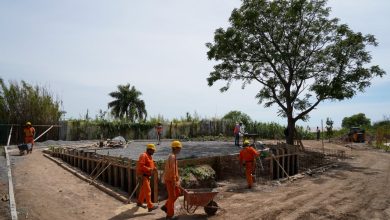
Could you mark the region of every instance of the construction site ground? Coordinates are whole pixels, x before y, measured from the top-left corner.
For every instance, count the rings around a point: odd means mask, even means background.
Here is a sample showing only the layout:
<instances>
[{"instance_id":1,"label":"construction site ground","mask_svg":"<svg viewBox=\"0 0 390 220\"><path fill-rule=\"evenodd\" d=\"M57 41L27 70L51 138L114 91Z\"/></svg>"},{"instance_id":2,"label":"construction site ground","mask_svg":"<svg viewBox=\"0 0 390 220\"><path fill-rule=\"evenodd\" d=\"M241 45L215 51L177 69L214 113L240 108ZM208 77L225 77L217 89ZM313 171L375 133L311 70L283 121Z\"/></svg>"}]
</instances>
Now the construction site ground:
<instances>
[{"instance_id":1,"label":"construction site ground","mask_svg":"<svg viewBox=\"0 0 390 220\"><path fill-rule=\"evenodd\" d=\"M357 144L347 147L343 144L332 144L324 142L325 149L334 149L345 150L348 157L344 159L340 159L334 164L323 169L313 170L310 174L300 175L293 181L272 181L262 184L258 184L252 189L246 189L246 183L244 178L240 177L219 182L218 194L215 200L221 208L215 216L209 217L205 215L202 207L198 208L194 215L186 215L181 208L180 199L176 204L176 213L180 219L390 219L390 153L372 149L367 147L363 144ZM59 219L63 220L84 219L164 219L165 213L159 209L151 212L131 204L124 204L65 170L52 161L43 156L41 151L45 146L41 146L30 155L19 156L18 149L12 149L10 153L17 212L19 219L35 219L48 220ZM7 179L4 158L0 159L0 195L7 193ZM8 201L0 201L0 219L11 219L8 213ZM304 146L313 148L322 149L322 141L303 141ZM166 201L160 201L160 206Z\"/></svg>"}]
</instances>

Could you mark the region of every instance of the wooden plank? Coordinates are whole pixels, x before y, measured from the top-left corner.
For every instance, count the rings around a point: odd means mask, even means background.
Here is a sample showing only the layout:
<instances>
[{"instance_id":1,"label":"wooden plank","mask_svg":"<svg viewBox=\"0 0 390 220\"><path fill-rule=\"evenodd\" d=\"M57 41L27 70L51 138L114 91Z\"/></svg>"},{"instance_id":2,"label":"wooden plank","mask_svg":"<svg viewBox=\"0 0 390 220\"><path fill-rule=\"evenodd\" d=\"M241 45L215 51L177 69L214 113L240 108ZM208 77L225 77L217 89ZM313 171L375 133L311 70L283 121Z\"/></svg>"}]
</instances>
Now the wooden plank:
<instances>
[{"instance_id":1,"label":"wooden plank","mask_svg":"<svg viewBox=\"0 0 390 220\"><path fill-rule=\"evenodd\" d=\"M155 170L152 175L153 175L152 181L153 181L151 185L152 185L152 191L153 189L152 193L153 191L152 195L153 193L152 201L153 203L157 203L158 201L158 174L157 170Z\"/></svg>"},{"instance_id":2,"label":"wooden plank","mask_svg":"<svg viewBox=\"0 0 390 220\"><path fill-rule=\"evenodd\" d=\"M110 167L107 172L108 176L108 182L107 180L108 184L112 185L112 181L113 183L112 178L112 167Z\"/></svg>"},{"instance_id":3,"label":"wooden plank","mask_svg":"<svg viewBox=\"0 0 390 220\"><path fill-rule=\"evenodd\" d=\"M125 190L125 169L123 168L119 168L120 174L120 188L123 190Z\"/></svg>"},{"instance_id":4,"label":"wooden plank","mask_svg":"<svg viewBox=\"0 0 390 220\"><path fill-rule=\"evenodd\" d=\"M90 162L91 164L90 157L89 159L90 153L88 152L86 152L86 158L87 156L86 163L86 173L89 173L90 171Z\"/></svg>"},{"instance_id":5,"label":"wooden plank","mask_svg":"<svg viewBox=\"0 0 390 220\"><path fill-rule=\"evenodd\" d=\"M134 186L135 188L135 185L133 181L132 163L132 160L131 159L127 159L127 165L128 165L126 169L127 171L127 176L128 184L127 182L128 188L127 193L128 191L129 195L132 193L133 189Z\"/></svg>"},{"instance_id":6,"label":"wooden plank","mask_svg":"<svg viewBox=\"0 0 390 220\"><path fill-rule=\"evenodd\" d=\"M118 181L119 183L118 178L119 180L118 175L118 167L116 166L113 167L114 177L113 175L114 181L114 186L117 187L118 185Z\"/></svg>"},{"instance_id":7,"label":"wooden plank","mask_svg":"<svg viewBox=\"0 0 390 220\"><path fill-rule=\"evenodd\" d=\"M8 148L6 145L4 148L5 149L6 159L6 164L8 172L8 187L9 201L11 216L12 220L17 220L18 218L16 208L16 204L14 195L14 191L12 178L12 174L10 161L9 157Z\"/></svg>"}]
</instances>

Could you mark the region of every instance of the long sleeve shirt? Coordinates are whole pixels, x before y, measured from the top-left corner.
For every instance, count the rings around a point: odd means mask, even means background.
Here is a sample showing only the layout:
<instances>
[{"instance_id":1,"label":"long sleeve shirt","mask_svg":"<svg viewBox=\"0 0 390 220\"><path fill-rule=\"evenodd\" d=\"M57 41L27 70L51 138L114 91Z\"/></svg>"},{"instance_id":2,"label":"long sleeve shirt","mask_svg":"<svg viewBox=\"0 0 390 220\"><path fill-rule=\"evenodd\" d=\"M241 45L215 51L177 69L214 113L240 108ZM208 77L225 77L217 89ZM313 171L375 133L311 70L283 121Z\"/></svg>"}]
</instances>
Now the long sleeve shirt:
<instances>
[{"instance_id":1,"label":"long sleeve shirt","mask_svg":"<svg viewBox=\"0 0 390 220\"><path fill-rule=\"evenodd\" d=\"M179 177L178 168L176 157L174 154L170 154L168 158L165 163L164 176L164 181L168 181L177 182L179 181Z\"/></svg>"},{"instance_id":2,"label":"long sleeve shirt","mask_svg":"<svg viewBox=\"0 0 390 220\"><path fill-rule=\"evenodd\" d=\"M248 146L241 150L239 156L240 164L251 162L252 162L256 159L254 158L260 155L260 153L252 147L250 146Z\"/></svg>"},{"instance_id":3,"label":"long sleeve shirt","mask_svg":"<svg viewBox=\"0 0 390 220\"><path fill-rule=\"evenodd\" d=\"M151 155L150 155L145 152L140 155L137 165L137 175L142 175L151 176L151 172L154 168L155 170L155 165Z\"/></svg>"}]
</instances>

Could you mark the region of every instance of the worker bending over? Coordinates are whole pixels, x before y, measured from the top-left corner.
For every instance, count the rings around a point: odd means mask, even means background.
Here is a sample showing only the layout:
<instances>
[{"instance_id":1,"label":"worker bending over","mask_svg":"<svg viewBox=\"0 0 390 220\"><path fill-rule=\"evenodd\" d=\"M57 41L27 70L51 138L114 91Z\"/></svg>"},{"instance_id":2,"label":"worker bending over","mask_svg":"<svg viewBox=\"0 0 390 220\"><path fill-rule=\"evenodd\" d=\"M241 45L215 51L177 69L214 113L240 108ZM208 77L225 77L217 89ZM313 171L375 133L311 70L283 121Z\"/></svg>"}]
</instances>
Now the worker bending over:
<instances>
[{"instance_id":1,"label":"worker bending over","mask_svg":"<svg viewBox=\"0 0 390 220\"><path fill-rule=\"evenodd\" d=\"M143 204L145 200L146 200L148 211L150 212L158 208L158 206L153 205L152 201L151 200L151 193L150 180L152 173L156 171L156 169L152 156L156 150L156 148L154 144L147 144L146 151L140 155L137 165L137 171L136 169L138 181L141 185L141 186L138 198L137 206L141 207L146 208Z\"/></svg>"},{"instance_id":2,"label":"worker bending over","mask_svg":"<svg viewBox=\"0 0 390 220\"><path fill-rule=\"evenodd\" d=\"M167 219L173 219L174 213L174 204L177 199L180 195L180 180L178 170L177 160L176 156L180 153L182 146L181 142L177 141L173 141L171 144L172 149L172 153L169 156L165 163L164 177L164 180L168 194L168 198L164 206L161 207L162 210L167 213L166 218Z\"/></svg>"},{"instance_id":3,"label":"worker bending over","mask_svg":"<svg viewBox=\"0 0 390 220\"><path fill-rule=\"evenodd\" d=\"M252 175L254 171L255 167L255 160L260 154L258 151L251 146L248 140L245 140L243 144L243 149L240 151L239 158L240 165L245 167L245 171L248 187L250 189L252 188L253 182L253 177Z\"/></svg>"}]
</instances>

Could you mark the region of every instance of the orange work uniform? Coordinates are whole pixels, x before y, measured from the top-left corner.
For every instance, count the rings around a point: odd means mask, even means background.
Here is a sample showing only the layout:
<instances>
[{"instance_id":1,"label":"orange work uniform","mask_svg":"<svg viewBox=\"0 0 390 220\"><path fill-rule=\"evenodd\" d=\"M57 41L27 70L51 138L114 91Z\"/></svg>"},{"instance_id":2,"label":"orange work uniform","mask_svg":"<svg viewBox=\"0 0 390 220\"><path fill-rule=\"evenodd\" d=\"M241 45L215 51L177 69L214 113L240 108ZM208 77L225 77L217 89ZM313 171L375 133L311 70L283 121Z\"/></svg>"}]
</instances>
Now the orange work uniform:
<instances>
[{"instance_id":1,"label":"orange work uniform","mask_svg":"<svg viewBox=\"0 0 390 220\"><path fill-rule=\"evenodd\" d=\"M152 172L155 168L155 165L151 155L147 154L147 152L145 152L140 155L137 165L137 175L141 180L139 181L142 181L140 191L138 198L138 203L144 204L143 203L146 199L146 201L148 208L152 208L153 204L151 200L151 195L150 178L152 174Z\"/></svg>"},{"instance_id":2,"label":"orange work uniform","mask_svg":"<svg viewBox=\"0 0 390 220\"><path fill-rule=\"evenodd\" d=\"M180 195L179 181L180 181L179 177L178 168L176 157L174 154L170 154L165 164L164 175L164 180L168 193L168 198L165 205L167 209L167 217L173 217L174 213L174 204L177 199Z\"/></svg>"},{"instance_id":3,"label":"orange work uniform","mask_svg":"<svg viewBox=\"0 0 390 220\"><path fill-rule=\"evenodd\" d=\"M245 172L248 185L248 188L251 188L253 184L253 179L252 174L254 170L255 166L255 157L259 156L260 154L259 152L252 147L250 146L248 146L241 150L239 156L240 165L244 165L245 163Z\"/></svg>"},{"instance_id":4,"label":"orange work uniform","mask_svg":"<svg viewBox=\"0 0 390 220\"><path fill-rule=\"evenodd\" d=\"M29 143L34 144L34 139L35 131L34 127L25 127L23 131L24 131L25 136L24 140L26 144Z\"/></svg>"}]
</instances>

